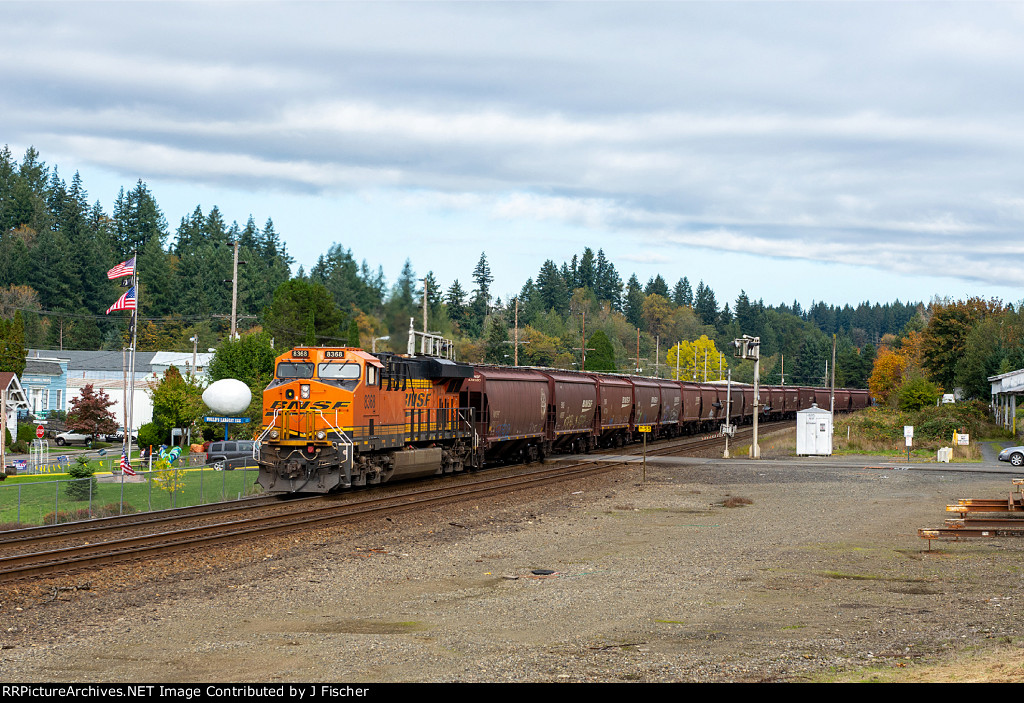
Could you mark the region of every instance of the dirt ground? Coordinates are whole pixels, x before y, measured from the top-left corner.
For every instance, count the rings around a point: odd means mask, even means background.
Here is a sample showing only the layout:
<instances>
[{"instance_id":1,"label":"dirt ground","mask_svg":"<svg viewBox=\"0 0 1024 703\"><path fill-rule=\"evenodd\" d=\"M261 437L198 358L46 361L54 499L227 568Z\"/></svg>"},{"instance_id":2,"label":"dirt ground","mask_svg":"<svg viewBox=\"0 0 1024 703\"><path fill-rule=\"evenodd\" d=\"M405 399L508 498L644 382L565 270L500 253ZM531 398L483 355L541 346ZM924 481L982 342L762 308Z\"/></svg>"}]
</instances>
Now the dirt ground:
<instances>
[{"instance_id":1,"label":"dirt ground","mask_svg":"<svg viewBox=\"0 0 1024 703\"><path fill-rule=\"evenodd\" d=\"M6 587L0 597L0 681L227 682L255 681L418 682L622 682L902 680L907 681L1024 681L1024 540L1007 538L926 544L916 529L942 525L946 504L961 498L1006 497L1012 488L1006 464L884 466L869 457L765 460L648 459L645 482L638 465L599 477L517 494L212 550L154 563L113 566L85 575ZM763 445L768 456L788 452L785 439Z\"/></svg>"}]
</instances>

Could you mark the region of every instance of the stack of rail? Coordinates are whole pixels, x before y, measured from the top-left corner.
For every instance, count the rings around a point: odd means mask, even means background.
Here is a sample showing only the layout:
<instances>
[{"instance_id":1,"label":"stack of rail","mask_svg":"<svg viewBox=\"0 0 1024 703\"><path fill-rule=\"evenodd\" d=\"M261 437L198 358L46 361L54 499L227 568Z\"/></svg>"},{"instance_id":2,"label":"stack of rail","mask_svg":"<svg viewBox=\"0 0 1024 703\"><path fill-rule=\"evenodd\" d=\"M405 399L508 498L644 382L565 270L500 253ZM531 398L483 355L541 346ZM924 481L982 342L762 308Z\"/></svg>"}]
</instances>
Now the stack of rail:
<instances>
[{"instance_id":1,"label":"stack of rail","mask_svg":"<svg viewBox=\"0 0 1024 703\"><path fill-rule=\"evenodd\" d=\"M961 517L945 519L945 528L922 528L918 530L918 536L929 541L942 538L956 540L969 537L1024 537L1024 478L1013 478L1012 485L1016 488L1011 490L1007 498L999 499L959 499L956 504L946 506L946 512L958 513ZM1005 518L978 518L965 516L985 513L1010 513L1018 516Z\"/></svg>"}]
</instances>

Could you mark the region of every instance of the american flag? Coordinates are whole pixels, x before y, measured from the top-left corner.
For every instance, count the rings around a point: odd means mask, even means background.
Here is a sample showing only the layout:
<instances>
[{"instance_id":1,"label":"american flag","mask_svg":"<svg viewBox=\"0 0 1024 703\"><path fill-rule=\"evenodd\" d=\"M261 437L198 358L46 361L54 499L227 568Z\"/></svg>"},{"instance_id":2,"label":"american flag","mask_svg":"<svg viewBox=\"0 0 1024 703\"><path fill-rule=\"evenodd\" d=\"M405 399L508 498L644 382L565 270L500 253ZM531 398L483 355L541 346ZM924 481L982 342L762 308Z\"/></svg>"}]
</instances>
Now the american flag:
<instances>
[{"instance_id":1,"label":"american flag","mask_svg":"<svg viewBox=\"0 0 1024 703\"><path fill-rule=\"evenodd\" d=\"M136 298L135 287L133 287L128 291L115 303L105 312L108 314L113 311L122 310L136 310Z\"/></svg>"},{"instance_id":2,"label":"american flag","mask_svg":"<svg viewBox=\"0 0 1024 703\"><path fill-rule=\"evenodd\" d=\"M130 463L125 453L123 452L121 457L120 464L121 471L125 475L131 476L135 476L136 472L132 468Z\"/></svg>"},{"instance_id":3,"label":"american flag","mask_svg":"<svg viewBox=\"0 0 1024 703\"><path fill-rule=\"evenodd\" d=\"M108 271L108 279L114 279L134 274L136 261L136 257L133 256L131 259L119 264Z\"/></svg>"}]
</instances>

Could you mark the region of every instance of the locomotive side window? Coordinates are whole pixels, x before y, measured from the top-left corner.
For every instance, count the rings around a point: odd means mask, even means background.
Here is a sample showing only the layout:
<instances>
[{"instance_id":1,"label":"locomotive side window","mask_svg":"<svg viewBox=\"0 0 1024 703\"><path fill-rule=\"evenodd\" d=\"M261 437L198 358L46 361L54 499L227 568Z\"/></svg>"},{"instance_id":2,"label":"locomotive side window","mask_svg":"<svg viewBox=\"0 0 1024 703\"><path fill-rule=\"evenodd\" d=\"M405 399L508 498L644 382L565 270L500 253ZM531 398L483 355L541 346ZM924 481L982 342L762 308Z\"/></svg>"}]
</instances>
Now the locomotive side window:
<instances>
[{"instance_id":1,"label":"locomotive side window","mask_svg":"<svg viewBox=\"0 0 1024 703\"><path fill-rule=\"evenodd\" d=\"M317 374L319 378L326 379L351 380L358 380L361 375L360 365L354 363L338 363L326 362L317 365Z\"/></svg>"},{"instance_id":2,"label":"locomotive side window","mask_svg":"<svg viewBox=\"0 0 1024 703\"><path fill-rule=\"evenodd\" d=\"M276 377L285 379L290 378L313 378L314 363L306 362L282 362L277 365Z\"/></svg>"},{"instance_id":3,"label":"locomotive side window","mask_svg":"<svg viewBox=\"0 0 1024 703\"><path fill-rule=\"evenodd\" d=\"M372 386L376 385L376 368L373 366L368 364L366 368L366 381L368 385Z\"/></svg>"}]
</instances>

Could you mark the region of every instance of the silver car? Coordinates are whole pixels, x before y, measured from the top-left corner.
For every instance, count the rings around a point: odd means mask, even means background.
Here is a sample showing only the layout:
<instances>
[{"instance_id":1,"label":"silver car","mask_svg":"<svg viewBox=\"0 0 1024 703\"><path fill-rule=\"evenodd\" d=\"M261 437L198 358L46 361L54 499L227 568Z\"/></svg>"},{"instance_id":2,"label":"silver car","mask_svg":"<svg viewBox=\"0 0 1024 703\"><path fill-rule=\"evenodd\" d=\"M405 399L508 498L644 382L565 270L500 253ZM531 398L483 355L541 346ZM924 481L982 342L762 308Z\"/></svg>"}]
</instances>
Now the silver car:
<instances>
[{"instance_id":1,"label":"silver car","mask_svg":"<svg viewBox=\"0 0 1024 703\"><path fill-rule=\"evenodd\" d=\"M64 446L65 444L76 443L82 443L87 446L91 445L93 439L92 435L84 434L71 431L66 431L56 435L55 441L58 446Z\"/></svg>"},{"instance_id":2,"label":"silver car","mask_svg":"<svg viewBox=\"0 0 1024 703\"><path fill-rule=\"evenodd\" d=\"M998 456L999 461L1005 461L1016 467L1024 466L1024 446L1014 446L1002 450Z\"/></svg>"}]
</instances>

